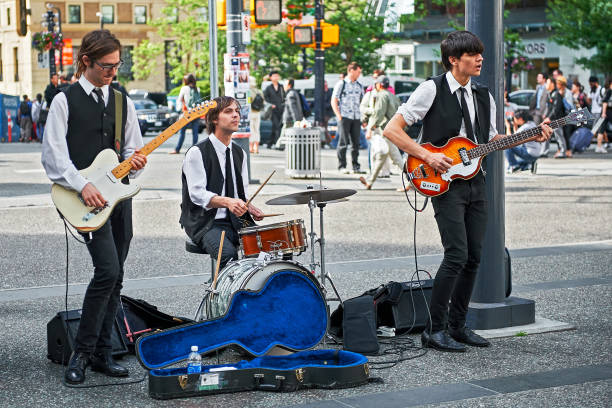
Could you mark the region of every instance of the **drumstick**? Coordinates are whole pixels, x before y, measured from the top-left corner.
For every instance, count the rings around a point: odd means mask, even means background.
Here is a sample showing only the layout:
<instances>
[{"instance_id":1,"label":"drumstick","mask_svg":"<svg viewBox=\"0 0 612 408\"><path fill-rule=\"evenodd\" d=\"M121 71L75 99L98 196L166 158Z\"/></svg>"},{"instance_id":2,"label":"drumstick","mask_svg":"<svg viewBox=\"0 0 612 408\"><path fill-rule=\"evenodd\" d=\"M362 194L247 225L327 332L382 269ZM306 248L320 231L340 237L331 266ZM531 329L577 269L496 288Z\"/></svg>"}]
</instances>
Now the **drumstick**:
<instances>
[{"instance_id":1,"label":"drumstick","mask_svg":"<svg viewBox=\"0 0 612 408\"><path fill-rule=\"evenodd\" d=\"M275 213L271 214L265 214L261 216L263 217L270 217L283 215L285 214L279 213Z\"/></svg>"},{"instance_id":2,"label":"drumstick","mask_svg":"<svg viewBox=\"0 0 612 408\"><path fill-rule=\"evenodd\" d=\"M213 284L213 290L215 290L217 285L218 274L220 266L221 257L224 239L225 235L225 231L222 231L221 237L220 240L220 245L218 253L216 268L214 275Z\"/></svg>"},{"instance_id":3,"label":"drumstick","mask_svg":"<svg viewBox=\"0 0 612 408\"><path fill-rule=\"evenodd\" d=\"M259 187L250 199L246 202L246 206L248 207L248 206L255 197L259 192L266 184L274 174L276 170L273 170L271 174L269 176L264 182L264 183L259 186Z\"/></svg>"}]
</instances>

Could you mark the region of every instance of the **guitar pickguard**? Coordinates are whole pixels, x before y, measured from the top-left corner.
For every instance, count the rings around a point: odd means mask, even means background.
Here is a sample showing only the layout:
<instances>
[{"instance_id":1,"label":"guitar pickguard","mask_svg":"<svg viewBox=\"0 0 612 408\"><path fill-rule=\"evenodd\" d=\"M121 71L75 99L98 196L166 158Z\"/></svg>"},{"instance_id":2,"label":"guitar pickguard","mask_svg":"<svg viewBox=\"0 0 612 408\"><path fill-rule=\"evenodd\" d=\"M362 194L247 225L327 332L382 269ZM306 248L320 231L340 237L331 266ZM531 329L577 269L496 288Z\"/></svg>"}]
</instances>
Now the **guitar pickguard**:
<instances>
[{"instance_id":1,"label":"guitar pickguard","mask_svg":"<svg viewBox=\"0 0 612 408\"><path fill-rule=\"evenodd\" d=\"M466 177L470 176L472 174L477 171L479 166L480 160L473 160L467 166L462 163L457 164L453 166L445 173L440 176L445 181L450 181L457 176Z\"/></svg>"}]
</instances>

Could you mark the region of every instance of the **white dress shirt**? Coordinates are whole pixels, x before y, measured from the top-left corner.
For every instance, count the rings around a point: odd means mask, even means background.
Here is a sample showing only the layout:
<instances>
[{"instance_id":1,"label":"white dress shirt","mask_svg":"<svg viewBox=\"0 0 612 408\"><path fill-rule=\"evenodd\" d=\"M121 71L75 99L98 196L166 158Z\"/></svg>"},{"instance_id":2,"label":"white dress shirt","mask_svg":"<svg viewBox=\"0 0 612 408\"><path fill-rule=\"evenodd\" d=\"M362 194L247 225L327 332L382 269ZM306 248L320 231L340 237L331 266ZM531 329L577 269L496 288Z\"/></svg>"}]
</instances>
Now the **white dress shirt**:
<instances>
[{"instance_id":1,"label":"white dress shirt","mask_svg":"<svg viewBox=\"0 0 612 408\"><path fill-rule=\"evenodd\" d=\"M50 107L44 133L41 161L49 179L53 182L80 192L89 181L80 174L70 159L66 138L68 130L68 105L66 96L64 92L59 92L53 99ZM143 141L133 102L127 97L127 115L125 129L125 142L121 152L122 159L126 159L143 146ZM97 96L93 91L95 87L82 74L78 82L87 94L97 102ZM108 103L109 93L109 85L101 87L105 105ZM142 170L130 172L130 178L136 177Z\"/></svg>"},{"instance_id":2,"label":"white dress shirt","mask_svg":"<svg viewBox=\"0 0 612 408\"><path fill-rule=\"evenodd\" d=\"M186 153L183 165L183 172L186 178L190 199L194 204L202 207L206 210L210 210L210 200L218 194L206 189L207 183L207 177L200 149L196 146L192 146ZM208 136L215 150L224 179L225 179L226 153L227 146L212 134ZM241 172L245 197L248 201L247 189L249 180L246 154L243 150L243 160ZM238 193L232 149L240 147L233 143L229 143L232 174L232 178L234 185L234 198L239 198ZM215 219L221 219L226 217L227 212L227 208L218 208ZM224 182L220 196L225 196L225 183Z\"/></svg>"},{"instance_id":3,"label":"white dress shirt","mask_svg":"<svg viewBox=\"0 0 612 408\"><path fill-rule=\"evenodd\" d=\"M433 80L427 80L419 85L410 97L407 102L401 105L397 113L402 115L409 127L419 120L423 119L433 104L437 91L436 86ZM476 118L474 98L470 79L464 88L466 89L465 96L470 118L472 123L472 129L476 130L475 123ZM496 136L497 132L495 123L496 119L496 104L490 92L490 117L489 140ZM461 107L461 91L457 91L461 86L454 77L450 71L447 71L446 77L451 93L455 93ZM467 137L463 118L461 122L460 136Z\"/></svg>"}]
</instances>

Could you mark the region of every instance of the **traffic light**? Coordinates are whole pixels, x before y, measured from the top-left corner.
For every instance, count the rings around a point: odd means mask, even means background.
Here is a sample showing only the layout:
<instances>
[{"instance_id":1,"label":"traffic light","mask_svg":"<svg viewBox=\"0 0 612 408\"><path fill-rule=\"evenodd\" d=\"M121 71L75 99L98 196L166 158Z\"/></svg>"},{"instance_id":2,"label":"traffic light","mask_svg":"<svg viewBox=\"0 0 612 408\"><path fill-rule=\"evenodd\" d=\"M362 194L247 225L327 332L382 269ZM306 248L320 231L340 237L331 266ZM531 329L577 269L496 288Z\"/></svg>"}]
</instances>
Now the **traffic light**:
<instances>
[{"instance_id":1,"label":"traffic light","mask_svg":"<svg viewBox=\"0 0 612 408\"><path fill-rule=\"evenodd\" d=\"M26 5L26 0L15 0L16 14L16 31L19 36L27 36L27 16L30 12Z\"/></svg>"},{"instance_id":2,"label":"traffic light","mask_svg":"<svg viewBox=\"0 0 612 408\"><path fill-rule=\"evenodd\" d=\"M293 29L292 43L299 45L305 45L310 44L314 42L314 37L312 27L308 26L298 26Z\"/></svg>"},{"instance_id":3,"label":"traffic light","mask_svg":"<svg viewBox=\"0 0 612 408\"><path fill-rule=\"evenodd\" d=\"M254 13L255 21L258 25L273 24L280 24L282 19L282 9L281 0L254 0L254 9L252 9L252 13Z\"/></svg>"},{"instance_id":4,"label":"traffic light","mask_svg":"<svg viewBox=\"0 0 612 408\"><path fill-rule=\"evenodd\" d=\"M291 31L291 37L292 43L308 48L315 48L315 37L314 32L316 28L316 23L311 23L293 27ZM325 21L321 21L321 27L322 35L321 44L322 48L327 48L339 44L339 25L327 23Z\"/></svg>"},{"instance_id":5,"label":"traffic light","mask_svg":"<svg viewBox=\"0 0 612 408\"><path fill-rule=\"evenodd\" d=\"M224 0L216 0L216 14L217 26L226 26L226 1Z\"/></svg>"}]
</instances>

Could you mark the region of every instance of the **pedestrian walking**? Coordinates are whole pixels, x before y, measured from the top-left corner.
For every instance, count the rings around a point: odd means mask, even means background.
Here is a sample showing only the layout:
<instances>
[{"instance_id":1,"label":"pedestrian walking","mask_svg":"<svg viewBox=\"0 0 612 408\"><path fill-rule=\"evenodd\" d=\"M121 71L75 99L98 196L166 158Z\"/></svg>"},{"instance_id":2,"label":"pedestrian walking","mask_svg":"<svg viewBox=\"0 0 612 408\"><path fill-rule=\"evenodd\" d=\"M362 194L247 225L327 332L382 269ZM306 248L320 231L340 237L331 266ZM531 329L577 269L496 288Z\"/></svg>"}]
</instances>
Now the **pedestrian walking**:
<instances>
[{"instance_id":1,"label":"pedestrian walking","mask_svg":"<svg viewBox=\"0 0 612 408\"><path fill-rule=\"evenodd\" d=\"M352 145L351 154L353 172L357 174L363 174L358 160L361 129L360 112L360 102L364 95L364 88L357 80L361 74L362 68L355 62L351 62L347 67L347 74L345 78L337 83L332 94L332 108L337 118L338 126L339 140L337 148L338 166L338 170L344 173L348 174L346 154L348 143Z\"/></svg>"},{"instance_id":2,"label":"pedestrian walking","mask_svg":"<svg viewBox=\"0 0 612 408\"><path fill-rule=\"evenodd\" d=\"M250 123L250 130L249 147L250 153L258 154L259 152L260 137L261 112L264 107L264 99L263 92L257 87L256 78L252 76L249 78L250 88L251 106L249 119Z\"/></svg>"},{"instance_id":3,"label":"pedestrian walking","mask_svg":"<svg viewBox=\"0 0 612 408\"><path fill-rule=\"evenodd\" d=\"M40 113L42 109L43 105L42 98L42 94L38 93L36 96L36 100L32 103L32 114L33 128L36 134L36 138L38 142L42 143L43 137L43 125L40 121Z\"/></svg>"},{"instance_id":4,"label":"pedestrian walking","mask_svg":"<svg viewBox=\"0 0 612 408\"><path fill-rule=\"evenodd\" d=\"M266 102L272 105L272 114L270 119L272 123L271 140L267 146L271 149L277 142L280 137L282 126L282 119L284 111L285 95L284 87L279 83L280 79L280 75L278 71L271 71L269 75L271 83L264 89L264 98Z\"/></svg>"},{"instance_id":5,"label":"pedestrian walking","mask_svg":"<svg viewBox=\"0 0 612 408\"><path fill-rule=\"evenodd\" d=\"M548 92L546 88L546 81L548 78L548 74L544 72L540 72L536 78L537 83L535 97L531 100L530 107L531 113L536 124L539 125L542 121L544 117L544 113L546 108L546 103L548 96Z\"/></svg>"},{"instance_id":6,"label":"pedestrian walking","mask_svg":"<svg viewBox=\"0 0 612 408\"><path fill-rule=\"evenodd\" d=\"M295 79L291 78L287 80L285 87L285 101L282 120L283 120L283 125L280 136L274 147L280 149L284 149L284 136L286 129L294 126L295 122L300 121L304 119L300 92L294 88Z\"/></svg>"},{"instance_id":7,"label":"pedestrian walking","mask_svg":"<svg viewBox=\"0 0 612 408\"><path fill-rule=\"evenodd\" d=\"M184 113L196 106L199 101L201 100L200 93L197 87L197 83L195 75L191 73L188 74L183 77L183 86L180 91L177 100L178 109ZM180 130L178 142L174 150L170 151L169 154L176 154L180 153L180 150L184 141L187 128L190 128L192 133L192 145L197 145L199 134L199 119L198 119L191 122Z\"/></svg>"},{"instance_id":8,"label":"pedestrian walking","mask_svg":"<svg viewBox=\"0 0 612 408\"><path fill-rule=\"evenodd\" d=\"M546 83L549 95L547 100L546 117L552 121L562 118L564 115L563 95L557 90L556 81L552 78L548 78ZM559 126L554 132L555 139L558 145L558 150L553 157L558 158L564 158L569 157L567 153L568 149L564 135L563 128Z\"/></svg>"},{"instance_id":9,"label":"pedestrian walking","mask_svg":"<svg viewBox=\"0 0 612 408\"><path fill-rule=\"evenodd\" d=\"M20 130L20 135L19 142L32 142L32 103L29 99L27 95L23 95L23 99L19 106L18 110L18 114Z\"/></svg>"}]
</instances>

